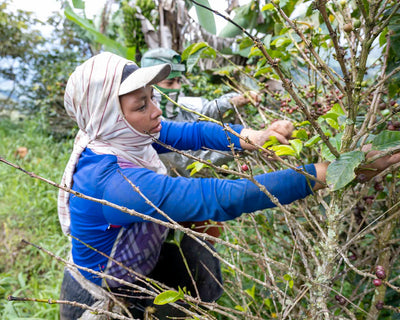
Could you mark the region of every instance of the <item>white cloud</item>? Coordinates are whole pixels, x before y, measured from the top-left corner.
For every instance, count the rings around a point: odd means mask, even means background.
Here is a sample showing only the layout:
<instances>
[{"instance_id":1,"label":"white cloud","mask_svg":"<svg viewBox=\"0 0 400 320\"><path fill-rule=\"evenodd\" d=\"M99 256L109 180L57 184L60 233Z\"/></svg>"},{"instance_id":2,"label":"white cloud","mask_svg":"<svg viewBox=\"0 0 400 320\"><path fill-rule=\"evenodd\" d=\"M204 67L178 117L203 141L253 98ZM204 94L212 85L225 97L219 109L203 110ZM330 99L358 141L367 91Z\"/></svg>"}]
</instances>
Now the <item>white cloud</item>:
<instances>
[{"instance_id":1,"label":"white cloud","mask_svg":"<svg viewBox=\"0 0 400 320\"><path fill-rule=\"evenodd\" d=\"M61 5L59 1L53 0L41 0L37 1L27 0L12 0L9 4L8 8L13 11L19 10L29 11L33 12L38 19L45 22L48 17L54 12L61 12Z\"/></svg>"}]
</instances>

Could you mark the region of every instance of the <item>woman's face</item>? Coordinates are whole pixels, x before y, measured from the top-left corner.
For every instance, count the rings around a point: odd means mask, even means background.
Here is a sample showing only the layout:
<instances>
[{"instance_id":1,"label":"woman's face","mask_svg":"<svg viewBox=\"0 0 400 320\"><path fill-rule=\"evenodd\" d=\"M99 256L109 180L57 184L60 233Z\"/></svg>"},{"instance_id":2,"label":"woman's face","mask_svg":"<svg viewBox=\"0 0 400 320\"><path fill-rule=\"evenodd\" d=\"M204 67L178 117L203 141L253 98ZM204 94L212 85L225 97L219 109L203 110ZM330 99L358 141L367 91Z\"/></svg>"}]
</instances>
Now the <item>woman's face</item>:
<instances>
[{"instance_id":1,"label":"woman's face","mask_svg":"<svg viewBox=\"0 0 400 320\"><path fill-rule=\"evenodd\" d=\"M157 83L158 86L162 88L169 89L181 89L182 85L181 78L179 77L174 77L176 78L165 79Z\"/></svg>"},{"instance_id":2,"label":"woman's face","mask_svg":"<svg viewBox=\"0 0 400 320\"><path fill-rule=\"evenodd\" d=\"M139 132L152 134L160 132L161 128L161 121L160 116L162 115L162 111L158 107L152 99L153 95L153 88L149 86L144 87L121 96L119 97L120 101L121 109L126 119L131 126Z\"/></svg>"}]
</instances>

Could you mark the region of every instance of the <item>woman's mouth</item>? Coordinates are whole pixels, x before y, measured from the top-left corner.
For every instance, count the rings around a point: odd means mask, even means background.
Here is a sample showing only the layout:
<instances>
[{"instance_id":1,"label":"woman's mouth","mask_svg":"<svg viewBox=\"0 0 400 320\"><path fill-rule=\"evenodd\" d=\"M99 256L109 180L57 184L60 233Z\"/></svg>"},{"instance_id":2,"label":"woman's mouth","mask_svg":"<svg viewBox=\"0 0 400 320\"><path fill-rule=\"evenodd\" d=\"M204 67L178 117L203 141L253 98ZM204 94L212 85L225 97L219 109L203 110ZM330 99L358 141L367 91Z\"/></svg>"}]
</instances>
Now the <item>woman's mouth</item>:
<instances>
[{"instance_id":1,"label":"woman's mouth","mask_svg":"<svg viewBox=\"0 0 400 320\"><path fill-rule=\"evenodd\" d=\"M151 133L156 133L160 132L162 127L161 122L161 120L156 126L151 129Z\"/></svg>"}]
</instances>

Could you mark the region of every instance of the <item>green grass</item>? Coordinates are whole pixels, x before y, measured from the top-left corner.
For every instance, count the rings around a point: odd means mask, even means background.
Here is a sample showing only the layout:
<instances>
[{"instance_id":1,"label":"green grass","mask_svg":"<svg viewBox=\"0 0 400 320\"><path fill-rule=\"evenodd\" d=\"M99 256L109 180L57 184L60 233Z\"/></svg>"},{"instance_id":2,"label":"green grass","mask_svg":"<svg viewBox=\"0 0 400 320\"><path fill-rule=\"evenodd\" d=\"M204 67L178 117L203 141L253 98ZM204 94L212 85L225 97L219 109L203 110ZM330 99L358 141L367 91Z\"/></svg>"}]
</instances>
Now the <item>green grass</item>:
<instances>
[{"instance_id":1,"label":"green grass","mask_svg":"<svg viewBox=\"0 0 400 320\"><path fill-rule=\"evenodd\" d=\"M58 299L62 276L63 265L34 247L24 245L20 242L23 239L43 247L58 255L65 257L68 251L68 240L62 233L58 222L57 209L57 195L58 191L55 187L33 178L3 163L0 163L0 276L0 313L3 319L58 319L58 305L32 302L10 302L6 300L9 295L33 298ZM55 182L59 182L65 165L68 159L72 145L72 138L67 141L57 141L44 131L38 128L36 121L26 120L16 123L0 118L0 156L20 166L25 170L30 171ZM23 158L18 157L15 152L18 147L28 147L28 154Z\"/></svg>"}]
</instances>

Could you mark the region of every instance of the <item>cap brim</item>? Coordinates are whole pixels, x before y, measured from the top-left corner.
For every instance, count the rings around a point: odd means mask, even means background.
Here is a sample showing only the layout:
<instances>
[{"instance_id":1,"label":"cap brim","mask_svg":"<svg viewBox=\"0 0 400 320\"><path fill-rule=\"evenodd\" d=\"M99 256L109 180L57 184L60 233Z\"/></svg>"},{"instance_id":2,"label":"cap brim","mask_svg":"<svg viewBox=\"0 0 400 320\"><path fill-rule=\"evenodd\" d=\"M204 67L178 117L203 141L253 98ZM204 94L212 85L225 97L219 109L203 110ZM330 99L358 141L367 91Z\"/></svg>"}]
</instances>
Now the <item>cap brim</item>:
<instances>
[{"instance_id":1,"label":"cap brim","mask_svg":"<svg viewBox=\"0 0 400 320\"><path fill-rule=\"evenodd\" d=\"M119 95L123 95L136 90L145 86L155 84L167 78L170 72L171 72L171 68L170 64L162 64L160 65L151 66L149 67L139 68L127 77L121 84L119 90Z\"/></svg>"}]
</instances>

